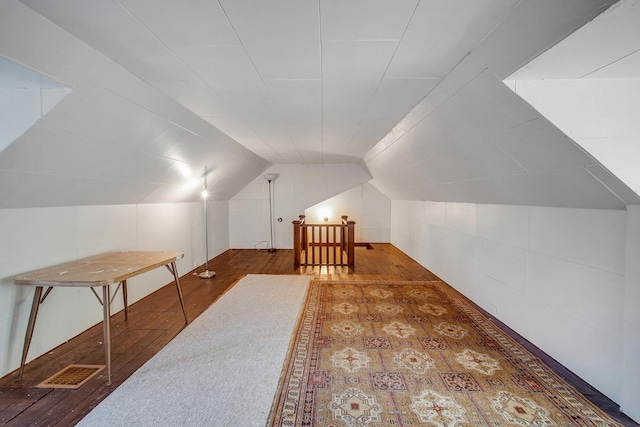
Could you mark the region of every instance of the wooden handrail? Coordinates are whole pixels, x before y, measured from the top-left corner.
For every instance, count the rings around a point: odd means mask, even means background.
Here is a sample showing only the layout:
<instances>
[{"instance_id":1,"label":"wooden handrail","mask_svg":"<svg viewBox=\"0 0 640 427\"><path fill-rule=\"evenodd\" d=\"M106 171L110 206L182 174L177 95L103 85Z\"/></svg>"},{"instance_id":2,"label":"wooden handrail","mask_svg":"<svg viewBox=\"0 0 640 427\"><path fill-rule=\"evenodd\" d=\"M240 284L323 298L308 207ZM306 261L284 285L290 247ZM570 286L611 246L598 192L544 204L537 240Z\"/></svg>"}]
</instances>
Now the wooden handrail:
<instances>
[{"instance_id":1,"label":"wooden handrail","mask_svg":"<svg viewBox=\"0 0 640 427\"><path fill-rule=\"evenodd\" d=\"M293 229L294 267L323 265L344 266L354 267L355 263L355 221L349 221L347 216L341 216L342 224L307 224L305 215L300 215L298 220L292 221Z\"/></svg>"}]
</instances>

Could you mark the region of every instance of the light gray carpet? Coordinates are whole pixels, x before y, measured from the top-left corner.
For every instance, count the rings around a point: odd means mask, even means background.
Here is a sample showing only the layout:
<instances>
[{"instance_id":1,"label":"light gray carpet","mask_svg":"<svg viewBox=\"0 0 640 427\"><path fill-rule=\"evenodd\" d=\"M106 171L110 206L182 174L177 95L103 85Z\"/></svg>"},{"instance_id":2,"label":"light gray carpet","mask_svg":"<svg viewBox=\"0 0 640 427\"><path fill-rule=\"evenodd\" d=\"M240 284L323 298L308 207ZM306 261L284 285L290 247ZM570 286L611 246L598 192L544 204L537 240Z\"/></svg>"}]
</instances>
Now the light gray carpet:
<instances>
[{"instance_id":1,"label":"light gray carpet","mask_svg":"<svg viewBox=\"0 0 640 427\"><path fill-rule=\"evenodd\" d=\"M291 336L301 309L310 279L306 276L248 275L240 281L112 393L80 422L79 426L264 426L268 417Z\"/></svg>"}]
</instances>

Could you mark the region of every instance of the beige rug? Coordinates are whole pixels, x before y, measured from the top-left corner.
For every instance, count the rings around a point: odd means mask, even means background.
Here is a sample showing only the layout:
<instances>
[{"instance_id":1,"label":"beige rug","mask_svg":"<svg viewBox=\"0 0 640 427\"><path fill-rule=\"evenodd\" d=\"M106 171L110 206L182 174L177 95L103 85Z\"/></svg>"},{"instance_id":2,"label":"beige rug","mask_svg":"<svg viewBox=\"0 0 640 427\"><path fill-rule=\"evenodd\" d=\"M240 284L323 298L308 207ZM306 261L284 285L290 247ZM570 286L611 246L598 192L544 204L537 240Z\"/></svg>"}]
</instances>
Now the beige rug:
<instances>
[{"instance_id":1,"label":"beige rug","mask_svg":"<svg viewBox=\"0 0 640 427\"><path fill-rule=\"evenodd\" d=\"M308 276L249 275L241 280L104 400L77 425L86 426L265 426L290 340L307 291L309 280Z\"/></svg>"},{"instance_id":2,"label":"beige rug","mask_svg":"<svg viewBox=\"0 0 640 427\"><path fill-rule=\"evenodd\" d=\"M312 283L303 315L297 329L268 425L281 426L363 427L368 426L496 426L509 425L526 427L561 426L620 426L483 316L450 287L442 282L317 282Z\"/></svg>"}]
</instances>

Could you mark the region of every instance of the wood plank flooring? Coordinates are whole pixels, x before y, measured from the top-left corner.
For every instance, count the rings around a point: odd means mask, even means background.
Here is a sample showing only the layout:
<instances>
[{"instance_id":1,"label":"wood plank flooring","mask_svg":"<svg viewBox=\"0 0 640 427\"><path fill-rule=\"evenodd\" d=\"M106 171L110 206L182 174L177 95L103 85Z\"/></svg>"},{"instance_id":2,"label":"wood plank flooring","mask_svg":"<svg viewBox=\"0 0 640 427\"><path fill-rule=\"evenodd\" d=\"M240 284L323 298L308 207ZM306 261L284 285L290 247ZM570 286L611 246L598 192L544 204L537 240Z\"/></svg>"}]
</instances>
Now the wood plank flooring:
<instances>
[{"instance_id":1,"label":"wood plank flooring","mask_svg":"<svg viewBox=\"0 0 640 427\"><path fill-rule=\"evenodd\" d=\"M28 364L22 382L17 382L17 371L0 379L0 426L54 425L69 426L74 425L111 392L161 349L184 328L184 321L173 282L130 306L128 322L124 322L124 312L119 312L112 316L112 386L106 387L104 372L93 378L77 390L35 388L37 384L70 364L104 364L104 353L102 343L102 323L98 324ZM361 247L356 248L356 264L355 268L337 267L293 267L293 250L280 250L272 253L254 250L229 250L209 262L209 268L218 274L213 279L200 279L194 272L204 270L200 268L181 277L181 284L188 316L191 322L210 306L234 283L247 274L292 274L313 275L318 278L340 280L438 280L437 277L390 244L373 244L371 250ZM547 357L554 368L600 406L629 425L637 425L617 412L617 406L586 384ZM523 344L531 347L531 351L540 351L512 333ZM95 310L102 310L98 304Z\"/></svg>"}]
</instances>

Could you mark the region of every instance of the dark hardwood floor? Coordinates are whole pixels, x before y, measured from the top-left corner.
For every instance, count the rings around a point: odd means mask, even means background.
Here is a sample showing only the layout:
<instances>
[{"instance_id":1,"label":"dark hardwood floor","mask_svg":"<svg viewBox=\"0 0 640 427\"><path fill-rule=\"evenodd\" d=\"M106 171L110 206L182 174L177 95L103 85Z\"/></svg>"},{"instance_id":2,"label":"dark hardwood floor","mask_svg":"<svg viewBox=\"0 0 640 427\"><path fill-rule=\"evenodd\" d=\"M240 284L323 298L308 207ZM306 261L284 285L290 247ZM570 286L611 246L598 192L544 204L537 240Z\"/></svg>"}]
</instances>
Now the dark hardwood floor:
<instances>
[{"instance_id":1,"label":"dark hardwood floor","mask_svg":"<svg viewBox=\"0 0 640 427\"><path fill-rule=\"evenodd\" d=\"M45 389L34 387L69 364L104 364L104 353L102 343L102 323L98 324L28 364L21 383L17 381L17 371L0 379L0 425L19 426L74 425L102 400L163 347L186 326L175 291L175 285L171 283L130 306L128 322L124 322L124 312L119 312L112 316L112 386L106 386L104 372L93 378L78 389ZM364 247L356 248L356 268L336 267L293 267L293 250L280 250L272 253L254 250L229 250L209 262L209 268L217 273L214 279L201 279L193 271L182 276L181 281L188 316L191 322L218 299L229 287L246 274L292 274L313 275L319 278L341 280L438 280L437 277L390 244L373 244L371 250ZM508 332L544 360L575 386L604 409L627 425L638 425L620 414L615 404L505 327ZM96 310L102 309L96 304Z\"/></svg>"}]
</instances>

